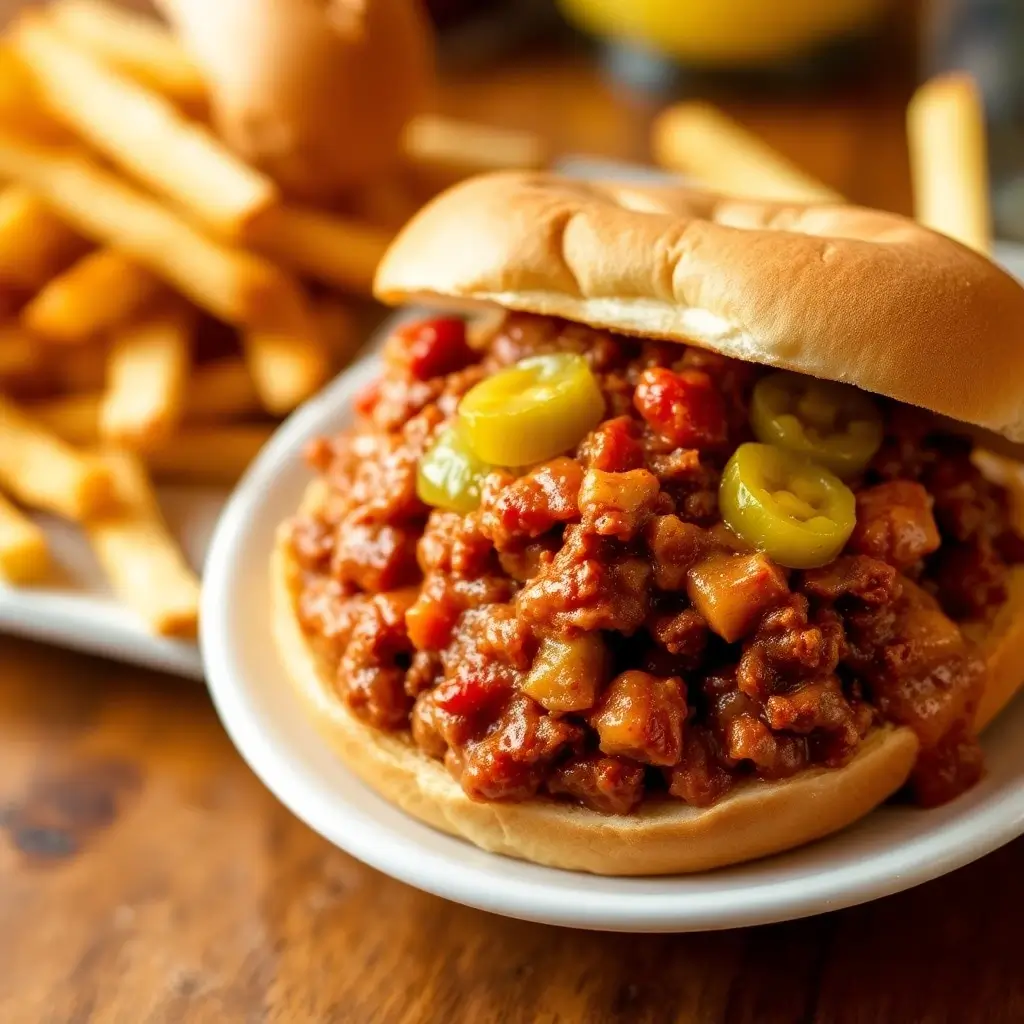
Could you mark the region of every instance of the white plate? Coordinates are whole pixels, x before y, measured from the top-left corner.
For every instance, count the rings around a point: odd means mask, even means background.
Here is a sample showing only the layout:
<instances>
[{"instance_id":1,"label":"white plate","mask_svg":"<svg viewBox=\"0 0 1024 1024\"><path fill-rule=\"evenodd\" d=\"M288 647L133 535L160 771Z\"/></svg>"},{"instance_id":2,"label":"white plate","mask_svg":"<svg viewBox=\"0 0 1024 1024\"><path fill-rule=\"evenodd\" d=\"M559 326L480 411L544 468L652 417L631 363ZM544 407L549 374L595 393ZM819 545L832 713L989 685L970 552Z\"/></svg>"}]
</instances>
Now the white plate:
<instances>
[{"instance_id":1,"label":"white plate","mask_svg":"<svg viewBox=\"0 0 1024 1024\"><path fill-rule=\"evenodd\" d=\"M13 587L0 582L0 630L202 680L204 674L197 644L153 636L131 610L113 598L103 573L78 526L55 517L39 515L34 518L45 530L55 565L51 578L39 586ZM202 567L211 534L229 493L226 489L191 487L166 487L159 490L160 503L171 529L194 567Z\"/></svg>"},{"instance_id":2,"label":"white plate","mask_svg":"<svg viewBox=\"0 0 1024 1024\"><path fill-rule=\"evenodd\" d=\"M241 482L222 516L208 557L202 612L202 647L214 701L232 739L255 772L286 806L329 840L379 870L432 893L482 909L524 919L587 928L635 931L684 931L760 924L836 909L908 888L972 861L1024 832L1024 699L1008 710L985 738L989 772L979 787L939 810L883 807L849 830L795 852L730 869L695 876L651 879L604 878L536 866L489 854L411 819L369 790L346 770L315 730L284 677L270 636L268 561L277 524L293 512L309 476L299 454L308 438L346 426L351 395L377 371L368 359L344 375L282 427Z\"/></svg>"}]
</instances>

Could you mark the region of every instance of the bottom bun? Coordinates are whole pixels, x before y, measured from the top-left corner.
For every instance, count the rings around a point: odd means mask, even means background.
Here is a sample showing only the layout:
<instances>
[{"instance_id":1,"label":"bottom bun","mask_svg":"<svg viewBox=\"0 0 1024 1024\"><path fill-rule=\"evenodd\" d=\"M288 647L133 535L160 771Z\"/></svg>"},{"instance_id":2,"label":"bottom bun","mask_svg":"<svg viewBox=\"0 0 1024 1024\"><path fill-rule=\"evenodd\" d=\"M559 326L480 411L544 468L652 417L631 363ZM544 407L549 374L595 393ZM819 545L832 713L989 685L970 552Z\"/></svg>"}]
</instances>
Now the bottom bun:
<instances>
[{"instance_id":1,"label":"bottom bun","mask_svg":"<svg viewBox=\"0 0 1024 1024\"><path fill-rule=\"evenodd\" d=\"M966 627L963 631L981 648L988 666L988 680L976 713L975 726L980 733L1007 704L1024 682L1024 566L1012 569L1008 585L1008 597L991 624ZM974 460L985 477L1005 489L1009 497L1012 525L1024 536L1024 467L1018 461L1002 457L986 451L975 451Z\"/></svg>"},{"instance_id":2,"label":"bottom bun","mask_svg":"<svg viewBox=\"0 0 1024 1024\"><path fill-rule=\"evenodd\" d=\"M477 802L469 799L443 766L419 750L407 735L381 732L358 721L337 696L331 674L305 636L295 612L299 572L282 529L272 561L275 638L287 672L320 729L348 767L381 796L427 824L491 851L549 866L608 875L654 875L701 871L783 851L825 836L855 822L885 800L905 782L918 754L918 742L911 730L882 727L869 734L853 760L841 769L811 769L782 782L744 781L710 808L695 808L674 799L645 803L630 815L605 815L582 807L541 797L521 803Z\"/></svg>"},{"instance_id":3,"label":"bottom bun","mask_svg":"<svg viewBox=\"0 0 1024 1024\"><path fill-rule=\"evenodd\" d=\"M1024 680L1024 568L1018 567L1011 571L1008 587L1008 599L1000 609L991 625L986 627L967 626L963 632L980 646L988 667L988 676L985 690L980 700L975 719L975 727L979 733L990 723L1014 696Z\"/></svg>"}]
</instances>

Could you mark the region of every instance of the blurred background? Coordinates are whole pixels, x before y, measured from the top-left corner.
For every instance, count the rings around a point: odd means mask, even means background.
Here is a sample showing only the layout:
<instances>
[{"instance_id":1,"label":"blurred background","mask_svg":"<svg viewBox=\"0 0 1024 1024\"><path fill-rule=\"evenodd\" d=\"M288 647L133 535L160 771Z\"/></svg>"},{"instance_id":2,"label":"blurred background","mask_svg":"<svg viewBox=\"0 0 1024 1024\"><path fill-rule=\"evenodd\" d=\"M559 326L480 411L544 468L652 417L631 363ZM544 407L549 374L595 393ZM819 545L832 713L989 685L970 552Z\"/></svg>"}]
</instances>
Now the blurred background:
<instances>
[{"instance_id":1,"label":"blurred background","mask_svg":"<svg viewBox=\"0 0 1024 1024\"><path fill-rule=\"evenodd\" d=\"M559 151L624 155L646 162L652 158L649 129L656 112L671 100L703 98L714 102L818 180L857 202L909 212L912 208L905 144L905 108L915 86L933 75L958 69L971 73L982 91L989 120L991 172L999 236L1021 238L1024 231L1020 177L1024 162L1020 133L1024 100L1024 6L1014 0L794 0L778 4L754 0L560 0L550 3L453 2L432 4L442 37L442 108L458 115L537 130Z\"/></svg>"},{"instance_id":2,"label":"blurred background","mask_svg":"<svg viewBox=\"0 0 1024 1024\"><path fill-rule=\"evenodd\" d=\"M538 133L551 153L595 154L651 162L650 126L658 111L673 100L700 98L715 102L813 176L858 202L909 212L912 207L904 139L904 111L916 83L951 69L969 71L983 92L989 122L992 181L1000 236L1024 238L1024 199L1015 186L1024 171L1024 5L1012 0L792 0L781 3L761 0L423 0L438 34L440 82L435 106L445 114ZM14 0L0 0L11 12L24 5ZM147 8L146 0L126 0L128 6Z\"/></svg>"},{"instance_id":3,"label":"blurred background","mask_svg":"<svg viewBox=\"0 0 1024 1024\"><path fill-rule=\"evenodd\" d=\"M651 162L650 127L658 111L675 99L710 99L816 178L860 202L910 210L910 191L903 141L905 104L926 66L949 66L957 59L952 47L925 57L925 39L947 37L958 14L951 9L987 6L967 0L922 5L918 0L842 0L826 4L811 0L765 3L760 0L559 0L512 3L442 0L432 5L441 36L441 109L453 115L538 131L556 152L610 155Z\"/></svg>"}]
</instances>

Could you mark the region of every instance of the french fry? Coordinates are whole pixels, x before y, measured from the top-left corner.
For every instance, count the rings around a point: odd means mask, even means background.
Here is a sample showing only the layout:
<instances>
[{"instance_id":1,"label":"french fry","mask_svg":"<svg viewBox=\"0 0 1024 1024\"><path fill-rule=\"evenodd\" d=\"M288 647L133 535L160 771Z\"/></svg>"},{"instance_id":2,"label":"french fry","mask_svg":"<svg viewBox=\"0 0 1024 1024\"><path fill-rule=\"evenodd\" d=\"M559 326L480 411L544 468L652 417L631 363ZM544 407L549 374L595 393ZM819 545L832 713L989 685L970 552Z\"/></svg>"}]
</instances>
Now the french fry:
<instances>
[{"instance_id":1,"label":"french fry","mask_svg":"<svg viewBox=\"0 0 1024 1024\"><path fill-rule=\"evenodd\" d=\"M343 367L350 362L362 344L363 336L357 331L351 310L341 301L333 296L325 296L314 303L314 315L320 336L331 355L331 362L336 367Z\"/></svg>"},{"instance_id":2,"label":"french fry","mask_svg":"<svg viewBox=\"0 0 1024 1024\"><path fill-rule=\"evenodd\" d=\"M122 181L113 173L73 150L40 146L0 131L0 176L16 179L35 189L60 216L82 234L126 253L218 318L235 324L287 330L304 321L304 301L299 283L275 265L255 255L210 239L147 195Z\"/></svg>"},{"instance_id":3,"label":"french fry","mask_svg":"<svg viewBox=\"0 0 1024 1024\"><path fill-rule=\"evenodd\" d=\"M69 392L95 391L104 387L106 380L106 364L109 345L105 340L99 343L66 349L60 352L59 356L48 360L47 370L49 375L60 389Z\"/></svg>"},{"instance_id":4,"label":"french fry","mask_svg":"<svg viewBox=\"0 0 1024 1024\"><path fill-rule=\"evenodd\" d=\"M95 457L113 479L117 505L109 513L86 520L83 529L117 596L137 612L152 631L163 636L190 637L195 635L198 617L199 581L169 532L143 465L135 455L124 451L98 453Z\"/></svg>"},{"instance_id":5,"label":"french fry","mask_svg":"<svg viewBox=\"0 0 1024 1024\"><path fill-rule=\"evenodd\" d=\"M180 482L210 484L234 484L270 437L275 429L273 425L246 425L196 427L182 429L167 443L145 453L144 459L156 479Z\"/></svg>"},{"instance_id":6,"label":"french fry","mask_svg":"<svg viewBox=\"0 0 1024 1024\"><path fill-rule=\"evenodd\" d=\"M17 318L19 307L23 305L26 296L25 291L14 286L9 286L0 281L0 319Z\"/></svg>"},{"instance_id":7,"label":"french fry","mask_svg":"<svg viewBox=\"0 0 1024 1024\"><path fill-rule=\"evenodd\" d=\"M330 353L314 327L302 333L247 331L242 333L242 343L248 369L257 392L265 409L272 414L280 415L290 411L317 391L327 378L330 365Z\"/></svg>"},{"instance_id":8,"label":"french fry","mask_svg":"<svg viewBox=\"0 0 1024 1024\"><path fill-rule=\"evenodd\" d=\"M107 385L100 411L99 424L101 437L111 443L133 449L145 449L166 438L177 424L183 412L185 382L190 360L193 320L186 309L177 307L155 311L138 323L125 326L113 336L107 364Z\"/></svg>"},{"instance_id":9,"label":"french fry","mask_svg":"<svg viewBox=\"0 0 1024 1024\"><path fill-rule=\"evenodd\" d=\"M843 202L840 195L809 175L717 108L702 102L685 102L669 107L656 118L652 131L651 143L655 161L664 167L686 173L724 193L767 200L806 202Z\"/></svg>"},{"instance_id":10,"label":"french fry","mask_svg":"<svg viewBox=\"0 0 1024 1024\"><path fill-rule=\"evenodd\" d=\"M221 423L259 412L262 407L248 370L240 357L230 356L206 363L194 369L186 385L184 421L189 424L204 424ZM95 390L34 403L26 409L32 417L63 440L75 445L88 446L98 443L100 434L99 427L103 394Z\"/></svg>"},{"instance_id":11,"label":"french fry","mask_svg":"<svg viewBox=\"0 0 1024 1024\"><path fill-rule=\"evenodd\" d=\"M98 58L174 101L191 109L205 105L206 86L198 67L168 30L154 19L101 0L60 0L47 8L47 16L63 35Z\"/></svg>"},{"instance_id":12,"label":"french fry","mask_svg":"<svg viewBox=\"0 0 1024 1024\"><path fill-rule=\"evenodd\" d=\"M0 326L0 381L21 377L32 373L39 368L41 360L40 344L22 329L12 325Z\"/></svg>"},{"instance_id":13,"label":"french fry","mask_svg":"<svg viewBox=\"0 0 1024 1024\"><path fill-rule=\"evenodd\" d=\"M247 222L279 201L277 189L271 179L240 161L204 127L185 119L172 104L76 48L47 26L43 18L26 15L20 20L14 37L18 53L35 74L42 95L48 107L87 142L153 190L169 197L207 224L230 237L237 235Z\"/></svg>"},{"instance_id":14,"label":"french fry","mask_svg":"<svg viewBox=\"0 0 1024 1024\"><path fill-rule=\"evenodd\" d=\"M346 207L358 220L368 222L394 232L404 225L423 204L418 190L414 187L418 182L406 175L396 172L366 183L352 192Z\"/></svg>"},{"instance_id":15,"label":"french fry","mask_svg":"<svg viewBox=\"0 0 1024 1024\"><path fill-rule=\"evenodd\" d=\"M23 584L37 581L47 575L50 567L49 553L44 533L40 528L4 497L0 494L0 577L12 584Z\"/></svg>"},{"instance_id":16,"label":"french fry","mask_svg":"<svg viewBox=\"0 0 1024 1024\"><path fill-rule=\"evenodd\" d=\"M235 356L228 356L204 364L196 368L188 382L187 388L185 418L188 423L215 423L250 415L261 410L261 403L252 378L242 358Z\"/></svg>"},{"instance_id":17,"label":"french fry","mask_svg":"<svg viewBox=\"0 0 1024 1024\"><path fill-rule=\"evenodd\" d=\"M78 452L35 421L9 400L0 398L0 486L19 501L27 506L53 512L71 519L81 520L95 514L112 500L112 484L110 474L104 466Z\"/></svg>"},{"instance_id":18,"label":"french fry","mask_svg":"<svg viewBox=\"0 0 1024 1024\"><path fill-rule=\"evenodd\" d=\"M22 310L20 321L26 328L50 341L65 344L79 344L123 323L143 306L167 291L161 280L153 273L126 255L114 249L101 248L83 257L40 289Z\"/></svg>"},{"instance_id":19,"label":"french fry","mask_svg":"<svg viewBox=\"0 0 1024 1024\"><path fill-rule=\"evenodd\" d=\"M481 172L506 169L536 169L544 166L548 158L547 149L542 138L534 132L510 129L481 124L430 114L414 117L406 127L403 138L403 147L406 157L412 164L427 168L437 168L449 174L452 181Z\"/></svg>"},{"instance_id":20,"label":"french fry","mask_svg":"<svg viewBox=\"0 0 1024 1024\"><path fill-rule=\"evenodd\" d=\"M91 391L48 400L27 406L25 411L42 426L69 444L80 446L93 446L99 441L99 420L103 396L101 392Z\"/></svg>"},{"instance_id":21,"label":"french fry","mask_svg":"<svg viewBox=\"0 0 1024 1024\"><path fill-rule=\"evenodd\" d=\"M294 206L285 206L269 210L249 224L245 239L257 249L290 267L343 290L362 295L370 295L375 269L392 238L391 233L369 224L347 219L309 208Z\"/></svg>"},{"instance_id":22,"label":"french fry","mask_svg":"<svg viewBox=\"0 0 1024 1024\"><path fill-rule=\"evenodd\" d=\"M42 200L30 191L12 184L0 191L0 281L12 286L32 291L42 286L85 249L85 242L63 223Z\"/></svg>"},{"instance_id":23,"label":"french fry","mask_svg":"<svg viewBox=\"0 0 1024 1024\"><path fill-rule=\"evenodd\" d=\"M31 72L7 41L0 41L0 123L38 141L53 144L66 144L70 138L68 130L56 121L44 106Z\"/></svg>"},{"instance_id":24,"label":"french fry","mask_svg":"<svg viewBox=\"0 0 1024 1024\"><path fill-rule=\"evenodd\" d=\"M907 124L916 218L923 224L983 253L991 251L992 223L989 196L987 142L982 100L977 85L968 74L956 73L934 78L919 88L908 106Z\"/></svg>"}]
</instances>

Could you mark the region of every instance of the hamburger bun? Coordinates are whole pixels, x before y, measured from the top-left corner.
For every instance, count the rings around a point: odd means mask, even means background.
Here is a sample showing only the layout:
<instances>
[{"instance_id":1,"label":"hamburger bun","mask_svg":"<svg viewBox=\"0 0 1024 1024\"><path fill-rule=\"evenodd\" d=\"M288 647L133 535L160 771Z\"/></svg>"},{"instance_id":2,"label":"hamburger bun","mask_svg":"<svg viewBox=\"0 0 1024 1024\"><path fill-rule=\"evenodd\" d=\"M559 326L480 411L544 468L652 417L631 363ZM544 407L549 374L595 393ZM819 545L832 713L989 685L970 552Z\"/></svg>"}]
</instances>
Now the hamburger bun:
<instances>
[{"instance_id":1,"label":"hamburger bun","mask_svg":"<svg viewBox=\"0 0 1024 1024\"><path fill-rule=\"evenodd\" d=\"M850 763L839 769L812 768L781 782L744 781L709 808L694 808L680 801L646 802L629 815L607 815L545 797L519 803L471 801L441 763L419 750L408 735L382 732L359 721L338 696L331 671L305 635L295 610L301 574L282 526L272 556L272 616L275 641L287 675L316 726L349 769L386 800L434 828L465 839L486 850L549 866L606 875L661 875L708 870L791 849L840 830L865 816L905 784L920 749L916 736L907 728L880 727L869 734ZM1009 598L987 637L976 637L989 665L989 685L979 708L979 724L987 724L1011 698L1024 677L1024 568L1014 571ZM309 510L321 500L321 484L311 484L302 505Z\"/></svg>"},{"instance_id":2,"label":"hamburger bun","mask_svg":"<svg viewBox=\"0 0 1024 1024\"><path fill-rule=\"evenodd\" d=\"M1024 437L1024 350L1018 353L1015 320L1024 321L1024 290L981 256L899 217L854 208L785 206L719 198L679 187L645 188L567 182L549 174L494 174L457 187L426 208L403 230L377 272L377 295L391 303L426 297L559 316L615 331L700 345L730 356L848 383L1016 438ZM518 803L474 802L439 762L417 749L409 735L376 731L353 716L337 693L331 667L320 661L296 614L301 575L283 527L273 557L274 629L286 671L315 721L348 767L381 795L422 821L492 851L556 867L617 875L653 875L711 869L792 848L842 829L870 812L906 783L920 750L912 730L885 725L872 729L849 764L837 769L814 767L782 781L743 780L714 805L701 809L673 800L649 800L631 814L607 815L542 796ZM980 728L996 715L1024 679L1024 572L1014 569L1008 600L989 627L976 627L973 637L990 670L976 717ZM1022 525L1019 470L997 457L981 457L982 470L1011 489L1017 527ZM323 485L315 482L304 497L304 508L313 510L323 499Z\"/></svg>"},{"instance_id":3,"label":"hamburger bun","mask_svg":"<svg viewBox=\"0 0 1024 1024\"><path fill-rule=\"evenodd\" d=\"M469 303L495 303L506 308L556 316L623 333L683 342L749 361L847 383L1020 441L1024 440L1024 288L983 256L898 215L847 206L778 204L721 197L680 186L642 186L577 182L546 173L508 172L476 178L452 188L421 210L400 233L377 270L375 293L389 304L424 298Z\"/></svg>"}]
</instances>

